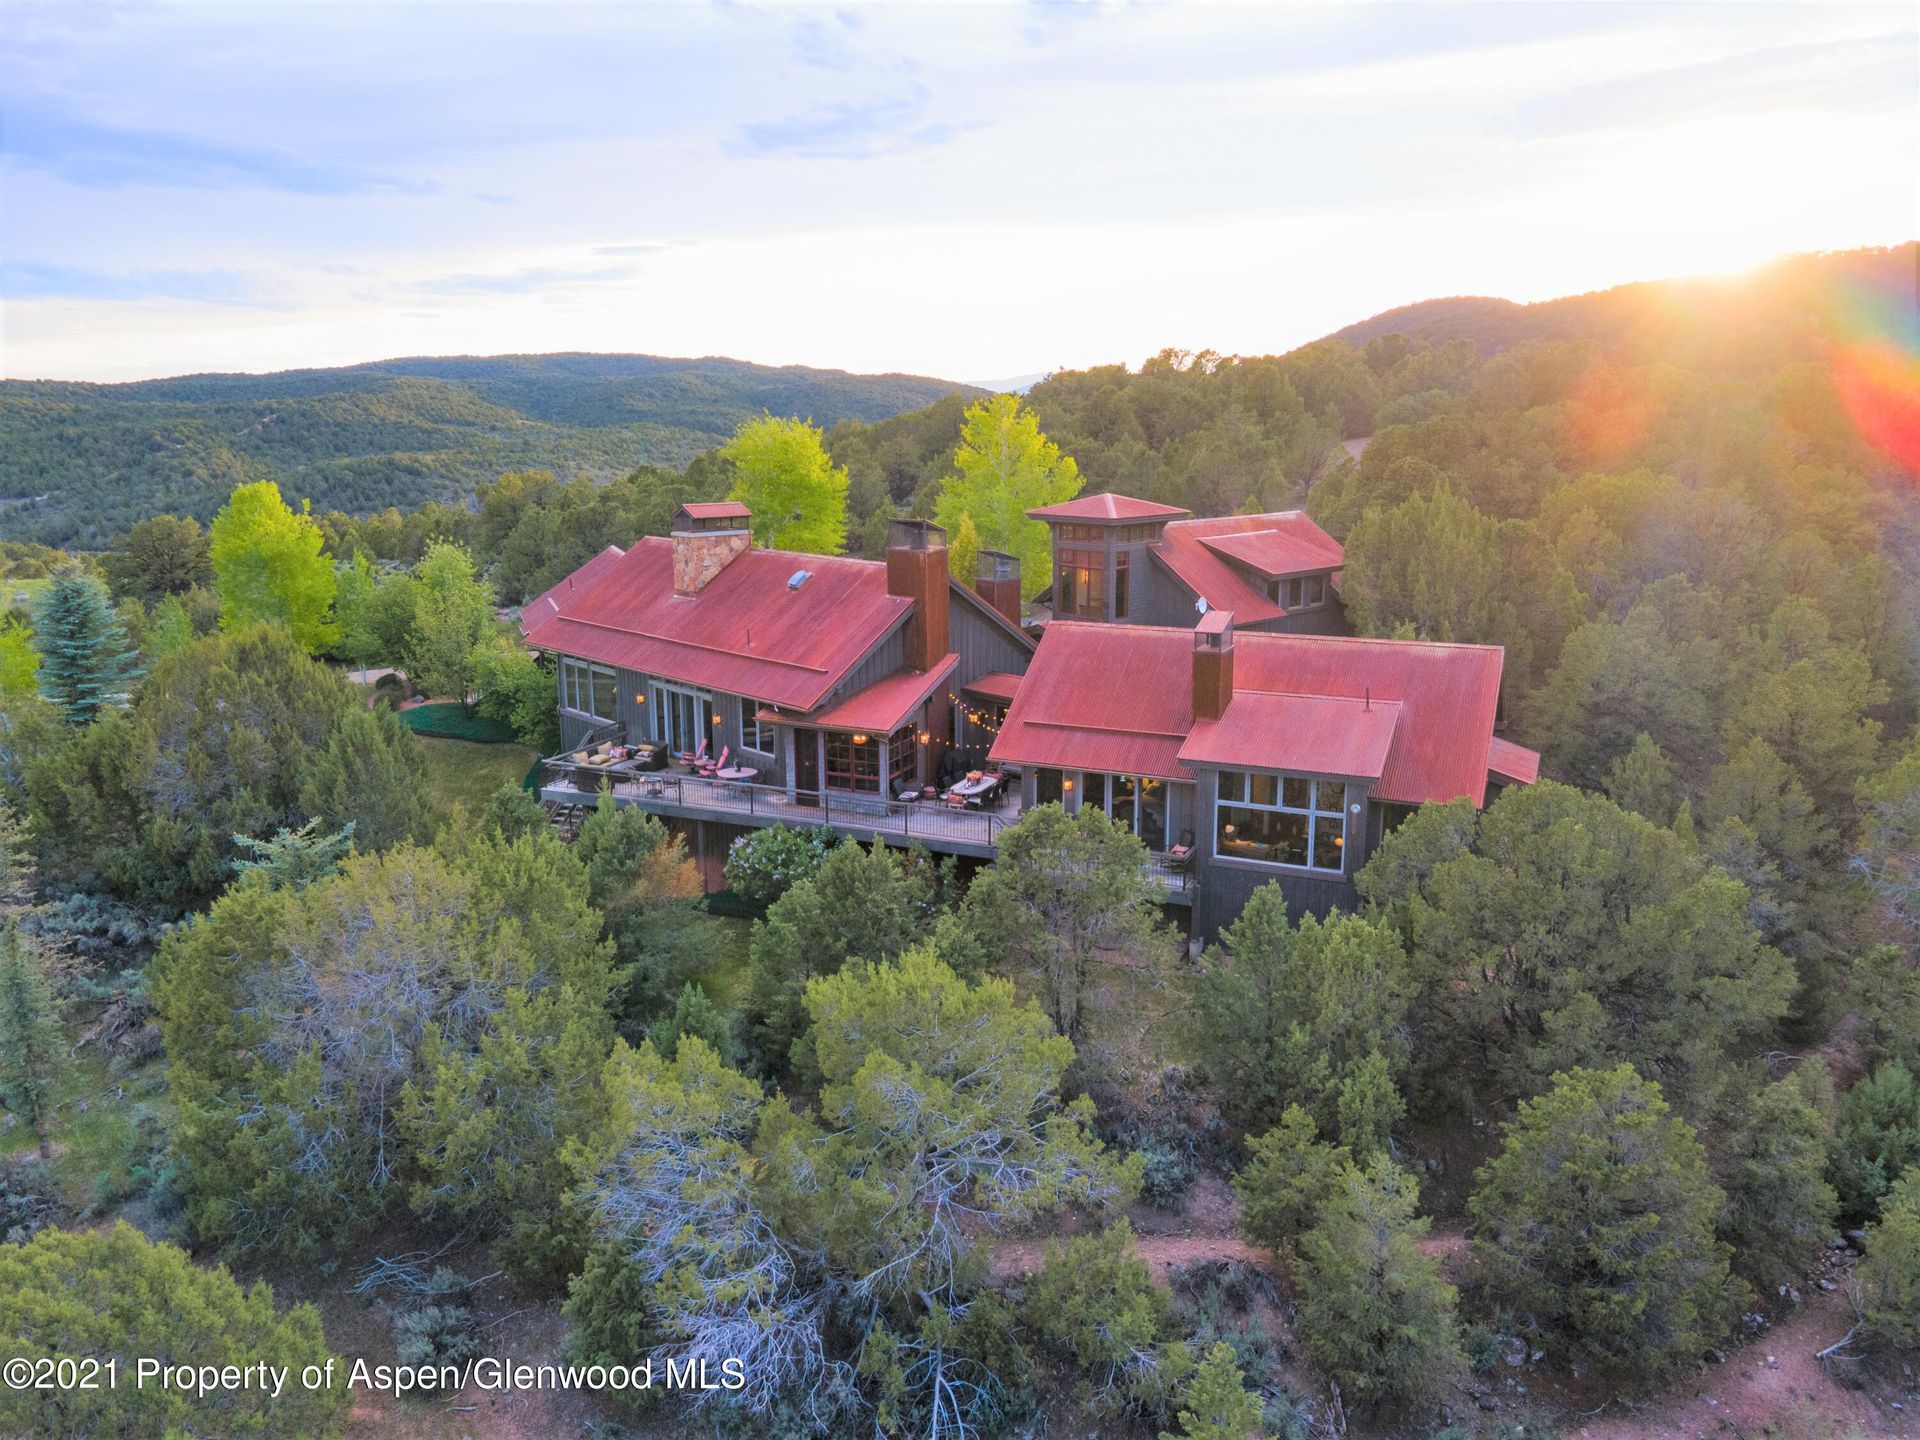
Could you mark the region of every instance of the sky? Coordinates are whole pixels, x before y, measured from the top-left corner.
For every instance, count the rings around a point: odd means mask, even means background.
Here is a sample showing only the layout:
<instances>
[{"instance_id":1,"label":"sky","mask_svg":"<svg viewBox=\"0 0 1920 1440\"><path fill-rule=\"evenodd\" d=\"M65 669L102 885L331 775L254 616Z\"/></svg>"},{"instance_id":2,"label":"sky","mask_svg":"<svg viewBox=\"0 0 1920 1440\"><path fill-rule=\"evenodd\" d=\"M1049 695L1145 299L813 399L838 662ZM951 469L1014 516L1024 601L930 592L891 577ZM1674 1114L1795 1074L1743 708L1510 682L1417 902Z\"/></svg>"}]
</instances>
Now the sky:
<instances>
[{"instance_id":1,"label":"sky","mask_svg":"<svg viewBox=\"0 0 1920 1440\"><path fill-rule=\"evenodd\" d=\"M0 3L0 374L113 381L212 370L263 371L413 355L599 351L698 355L987 381L1144 358L1166 347L1275 354L1397 304L1457 293L1539 300L1645 278L1737 271L1782 253L1902 242L1920 235L1920 5L898 3L828 8L757 4L387 3Z\"/></svg>"}]
</instances>

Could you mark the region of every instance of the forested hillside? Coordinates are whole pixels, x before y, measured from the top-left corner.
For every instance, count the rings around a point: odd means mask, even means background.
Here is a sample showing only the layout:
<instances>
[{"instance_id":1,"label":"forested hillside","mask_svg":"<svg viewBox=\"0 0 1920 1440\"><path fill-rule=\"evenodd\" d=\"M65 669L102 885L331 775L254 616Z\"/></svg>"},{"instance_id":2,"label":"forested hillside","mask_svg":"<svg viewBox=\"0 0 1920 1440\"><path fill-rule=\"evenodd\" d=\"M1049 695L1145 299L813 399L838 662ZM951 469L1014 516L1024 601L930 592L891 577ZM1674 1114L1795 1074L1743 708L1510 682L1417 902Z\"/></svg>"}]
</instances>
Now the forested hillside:
<instances>
[{"instance_id":1,"label":"forested hillside","mask_svg":"<svg viewBox=\"0 0 1920 1440\"><path fill-rule=\"evenodd\" d=\"M119 385L0 381L0 527L9 538L96 549L141 518L170 511L208 520L237 483L270 478L317 509L359 513L433 500L456 501L506 471L534 467L604 480L644 464L679 466L725 439L742 420L766 412L813 417L820 424L878 420L960 388L943 381L902 375L863 376L801 367L771 368L723 359L676 360L645 355L568 355L399 359L340 369L301 370L269 375L204 375Z\"/></svg>"}]
</instances>

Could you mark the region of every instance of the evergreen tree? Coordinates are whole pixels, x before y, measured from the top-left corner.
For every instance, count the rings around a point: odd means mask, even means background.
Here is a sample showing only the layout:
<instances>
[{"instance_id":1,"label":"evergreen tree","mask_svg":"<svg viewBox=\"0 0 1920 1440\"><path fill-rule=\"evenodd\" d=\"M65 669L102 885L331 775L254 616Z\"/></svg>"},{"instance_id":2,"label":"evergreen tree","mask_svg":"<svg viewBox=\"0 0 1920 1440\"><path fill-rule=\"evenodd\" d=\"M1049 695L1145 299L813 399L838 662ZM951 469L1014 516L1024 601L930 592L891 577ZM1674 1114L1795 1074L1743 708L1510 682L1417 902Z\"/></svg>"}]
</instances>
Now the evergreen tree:
<instances>
[{"instance_id":1,"label":"evergreen tree","mask_svg":"<svg viewBox=\"0 0 1920 1440\"><path fill-rule=\"evenodd\" d=\"M234 863L235 874L271 888L299 888L332 875L353 847L354 822L330 834L319 833L319 820L311 819L297 828L283 828L267 841L244 835L233 836L236 849L245 852L252 858L237 858Z\"/></svg>"},{"instance_id":2,"label":"evergreen tree","mask_svg":"<svg viewBox=\"0 0 1920 1440\"><path fill-rule=\"evenodd\" d=\"M1348 1167L1324 1204L1316 1224L1301 1238L1295 1276L1300 1296L1299 1329L1316 1364L1355 1401L1412 1400L1433 1393L1463 1359L1455 1319L1456 1291L1441 1276L1437 1262L1417 1248L1429 1225L1415 1214L1419 1188L1412 1177L1380 1155L1363 1170Z\"/></svg>"},{"instance_id":3,"label":"evergreen tree","mask_svg":"<svg viewBox=\"0 0 1920 1440\"><path fill-rule=\"evenodd\" d=\"M683 987L670 1013L664 1015L648 1028L648 1037L660 1054L669 1061L675 1058L679 1042L683 1036L696 1038L704 1042L727 1063L732 1064L735 1049L728 1020L707 996L703 988L690 980Z\"/></svg>"},{"instance_id":4,"label":"evergreen tree","mask_svg":"<svg viewBox=\"0 0 1920 1440\"><path fill-rule=\"evenodd\" d=\"M769 908L765 920L755 923L750 942L750 991L746 1009L753 1028L752 1045L772 1070L805 1062L793 1049L805 1029L804 997L810 980L835 973L850 960L893 960L928 934L934 919L933 897L923 875L903 864L898 853L876 842L868 848L846 839L826 856L812 876L793 885Z\"/></svg>"},{"instance_id":5,"label":"evergreen tree","mask_svg":"<svg viewBox=\"0 0 1920 1440\"><path fill-rule=\"evenodd\" d=\"M0 1332L9 1336L9 1354L31 1361L80 1356L117 1361L119 1381L115 1386L0 1389L0 1434L47 1436L246 1436L266 1440L323 1440L338 1433L351 1398L345 1384L309 1388L297 1382L302 1369L335 1363L326 1350L319 1313L308 1303L277 1313L272 1290L263 1282L243 1289L225 1269L197 1266L175 1245L154 1243L122 1221L108 1231L42 1230L23 1245L0 1245ZM199 1394L190 1386L133 1383L135 1361L154 1357L192 1368L267 1364L287 1369L294 1378L279 1396L257 1386Z\"/></svg>"},{"instance_id":6,"label":"evergreen tree","mask_svg":"<svg viewBox=\"0 0 1920 1440\"><path fill-rule=\"evenodd\" d=\"M90 577L68 572L55 576L34 610L33 641L40 655L39 688L73 726L85 726L132 685L139 673L133 648L102 584Z\"/></svg>"},{"instance_id":7,"label":"evergreen tree","mask_svg":"<svg viewBox=\"0 0 1920 1440\"><path fill-rule=\"evenodd\" d=\"M332 613L338 582L332 563L323 552L324 537L305 506L298 514L287 507L275 482L263 481L237 487L210 527L209 538L214 589L219 598L221 625L229 631L241 631L263 621L284 625L310 654L325 651L337 641L339 632Z\"/></svg>"},{"instance_id":8,"label":"evergreen tree","mask_svg":"<svg viewBox=\"0 0 1920 1440\"><path fill-rule=\"evenodd\" d=\"M1720 1232L1732 1246L1734 1271L1764 1294L1805 1271L1811 1259L1833 1232L1838 1197L1825 1178L1833 1085L1823 1062L1815 1057L1786 1078L1758 1087L1728 1116L1722 1179L1729 1205Z\"/></svg>"},{"instance_id":9,"label":"evergreen tree","mask_svg":"<svg viewBox=\"0 0 1920 1440\"><path fill-rule=\"evenodd\" d=\"M1338 1125L1342 1090L1350 1084L1356 1087L1348 1105L1359 1107L1364 1086L1378 1102L1380 1077L1388 1089L1409 1055L1405 1016L1413 991L1406 954L1397 935L1387 925L1356 916L1304 917L1296 929L1288 923L1285 898L1277 884L1256 889L1237 921L1222 931L1222 944L1201 976L1195 999L1196 1050L1221 1094L1226 1114L1243 1124L1273 1113L1291 1100L1304 1106L1325 1129L1363 1153L1373 1146ZM1377 1058L1379 1077L1360 1075ZM1377 1132L1378 1120L1361 1122L1356 1121Z\"/></svg>"},{"instance_id":10,"label":"evergreen tree","mask_svg":"<svg viewBox=\"0 0 1920 1440\"><path fill-rule=\"evenodd\" d=\"M331 827L351 827L359 849L381 850L407 839L426 839L431 829L427 803L419 784L421 744L389 710L352 707L342 710L323 749L312 758L300 791L299 807L314 820Z\"/></svg>"},{"instance_id":11,"label":"evergreen tree","mask_svg":"<svg viewBox=\"0 0 1920 1440\"><path fill-rule=\"evenodd\" d=\"M1905 1065L1894 1061L1885 1063L1855 1082L1842 1099L1830 1160L1830 1175L1839 1197L1842 1217L1850 1224L1859 1224L1872 1217L1893 1181L1907 1168L1920 1164L1920 1086Z\"/></svg>"},{"instance_id":12,"label":"evergreen tree","mask_svg":"<svg viewBox=\"0 0 1920 1440\"><path fill-rule=\"evenodd\" d=\"M1145 846L1125 827L1090 805L1071 817L1056 803L1032 808L1001 835L994 863L977 874L966 896L963 918L986 953L1000 957L1031 979L1060 1032L1077 1043L1089 1034L1098 997L1098 974L1115 953L1159 962L1170 947L1158 922L1162 893L1147 871Z\"/></svg>"},{"instance_id":13,"label":"evergreen tree","mask_svg":"<svg viewBox=\"0 0 1920 1440\"><path fill-rule=\"evenodd\" d=\"M1248 1240L1279 1255L1290 1242L1317 1223L1323 1207L1353 1165L1348 1148L1320 1141L1314 1119L1298 1105L1288 1105L1273 1128L1248 1142L1249 1162L1233 1180L1234 1188L1241 1202L1240 1228Z\"/></svg>"},{"instance_id":14,"label":"evergreen tree","mask_svg":"<svg viewBox=\"0 0 1920 1440\"><path fill-rule=\"evenodd\" d=\"M1246 1440L1259 1432L1264 1408L1259 1396L1246 1389L1232 1346L1218 1341L1207 1352L1183 1392L1177 1417L1181 1427L1178 1436L1162 1430L1159 1440Z\"/></svg>"},{"instance_id":15,"label":"evergreen tree","mask_svg":"<svg viewBox=\"0 0 1920 1440\"><path fill-rule=\"evenodd\" d=\"M1021 562L1023 599L1030 599L1052 582L1051 534L1043 521L1029 517L1029 510L1069 500L1080 492L1082 481L1076 462L1040 431L1037 415L1014 394L1001 394L975 401L965 412L960 443L952 458L956 474L944 479L933 515L952 537L960 534L963 521L972 521L975 545L1014 554ZM970 583L972 575L962 572L960 578Z\"/></svg>"},{"instance_id":16,"label":"evergreen tree","mask_svg":"<svg viewBox=\"0 0 1920 1440\"><path fill-rule=\"evenodd\" d=\"M1621 808L1640 815L1655 824L1663 826L1671 823L1680 797L1677 789L1671 764L1650 736L1642 731L1628 752L1613 763L1606 778L1606 794Z\"/></svg>"},{"instance_id":17,"label":"evergreen tree","mask_svg":"<svg viewBox=\"0 0 1920 1440\"><path fill-rule=\"evenodd\" d=\"M627 979L622 1011L626 1016L644 1022L670 1007L693 969L708 960L724 941L721 923L697 906L704 890L697 868L686 853L684 841L638 807L619 807L606 791L582 827L574 849L587 869L590 899L606 918L607 929Z\"/></svg>"},{"instance_id":18,"label":"evergreen tree","mask_svg":"<svg viewBox=\"0 0 1920 1440\"><path fill-rule=\"evenodd\" d=\"M212 582L208 536L197 519L164 513L138 521L124 534L116 538L101 562L115 595L149 605Z\"/></svg>"},{"instance_id":19,"label":"evergreen tree","mask_svg":"<svg viewBox=\"0 0 1920 1440\"><path fill-rule=\"evenodd\" d=\"M0 1101L34 1135L42 1159L51 1158L50 1131L55 1087L66 1056L59 1004L48 975L43 946L9 919L0 919Z\"/></svg>"},{"instance_id":20,"label":"evergreen tree","mask_svg":"<svg viewBox=\"0 0 1920 1440\"><path fill-rule=\"evenodd\" d=\"M1663 1371L1692 1361L1721 1333L1729 1317L1728 1254L1713 1232L1726 1198L1708 1177L1704 1153L1691 1127L1669 1111L1658 1087L1622 1064L1609 1071L1578 1069L1555 1076L1548 1093L1521 1103L1499 1154L1479 1171L1470 1205L1477 1229L1471 1246L1485 1284L1496 1302L1509 1306L1534 1334L1614 1367Z\"/></svg>"},{"instance_id":21,"label":"evergreen tree","mask_svg":"<svg viewBox=\"0 0 1920 1440\"><path fill-rule=\"evenodd\" d=\"M1920 1164L1906 1170L1885 1195L1879 1218L1867 1227L1863 1258L1858 1271L1861 1340L1868 1346L1897 1357L1920 1352Z\"/></svg>"},{"instance_id":22,"label":"evergreen tree","mask_svg":"<svg viewBox=\"0 0 1920 1440\"><path fill-rule=\"evenodd\" d=\"M733 468L736 479L729 497L747 504L754 543L765 547L816 554L839 554L846 535L848 471L835 465L824 446L820 430L804 420L764 417L743 422L719 453Z\"/></svg>"}]
</instances>

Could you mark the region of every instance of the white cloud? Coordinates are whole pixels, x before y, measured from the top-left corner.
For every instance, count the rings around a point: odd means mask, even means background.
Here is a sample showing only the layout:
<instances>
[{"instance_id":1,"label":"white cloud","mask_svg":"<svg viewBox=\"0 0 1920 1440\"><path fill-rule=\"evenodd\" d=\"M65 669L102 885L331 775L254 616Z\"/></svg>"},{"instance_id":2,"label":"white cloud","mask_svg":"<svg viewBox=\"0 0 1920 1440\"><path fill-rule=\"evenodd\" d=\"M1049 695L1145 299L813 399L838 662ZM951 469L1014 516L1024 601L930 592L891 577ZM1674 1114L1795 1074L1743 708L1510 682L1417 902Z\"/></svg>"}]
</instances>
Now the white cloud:
<instances>
[{"instance_id":1,"label":"white cloud","mask_svg":"<svg viewBox=\"0 0 1920 1440\"><path fill-rule=\"evenodd\" d=\"M1115 7L897 6L857 10L432 4L350 11L333 5L121 10L91 29L42 11L0 66L0 116L9 134L0 248L29 286L5 297L4 373L99 378L336 363L400 354L622 349L973 376L1140 358L1165 344L1252 352L1287 348L1386 306L1451 292L1537 298L1650 276L1742 266L1781 251L1911 239L1920 210L1920 98L1912 12L1890 7Z\"/></svg>"}]
</instances>

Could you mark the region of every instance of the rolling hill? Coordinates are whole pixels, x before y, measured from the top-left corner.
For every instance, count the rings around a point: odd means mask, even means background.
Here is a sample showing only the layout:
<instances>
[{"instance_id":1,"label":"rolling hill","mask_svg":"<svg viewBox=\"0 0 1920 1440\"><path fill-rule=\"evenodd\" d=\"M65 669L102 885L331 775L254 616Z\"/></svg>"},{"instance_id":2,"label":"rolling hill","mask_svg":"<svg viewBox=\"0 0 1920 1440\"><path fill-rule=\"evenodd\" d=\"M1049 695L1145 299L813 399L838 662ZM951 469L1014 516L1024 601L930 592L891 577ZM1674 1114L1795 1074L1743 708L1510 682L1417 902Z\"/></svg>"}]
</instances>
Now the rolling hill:
<instances>
[{"instance_id":1,"label":"rolling hill","mask_svg":"<svg viewBox=\"0 0 1920 1440\"><path fill-rule=\"evenodd\" d=\"M209 374L124 384L0 381L0 536L79 548L99 547L138 518L167 510L208 519L238 482L271 477L292 497L310 499L317 510L369 511L456 499L508 469L545 467L565 476L609 477L645 464L677 467L726 438L741 420L762 413L805 416L826 427L843 420L878 421L965 388L936 378L755 365L723 358L677 359L639 355L558 354L530 356L412 358L263 375Z\"/></svg>"}]
</instances>

